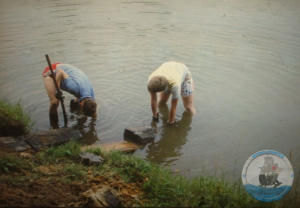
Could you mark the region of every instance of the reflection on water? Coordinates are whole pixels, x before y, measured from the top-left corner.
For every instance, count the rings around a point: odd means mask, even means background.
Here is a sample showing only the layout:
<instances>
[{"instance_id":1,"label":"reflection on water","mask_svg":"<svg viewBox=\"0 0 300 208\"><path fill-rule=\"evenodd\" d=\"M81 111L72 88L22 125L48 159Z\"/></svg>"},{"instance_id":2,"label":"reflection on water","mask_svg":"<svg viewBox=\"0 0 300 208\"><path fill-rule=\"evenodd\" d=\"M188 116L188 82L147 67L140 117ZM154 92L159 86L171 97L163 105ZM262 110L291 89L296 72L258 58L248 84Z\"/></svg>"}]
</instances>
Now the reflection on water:
<instances>
[{"instance_id":1,"label":"reflection on water","mask_svg":"<svg viewBox=\"0 0 300 208\"><path fill-rule=\"evenodd\" d=\"M192 115L184 111L180 120L175 122L177 123L173 126L168 126L167 122L169 111L167 104L159 106L159 110L161 117L160 121L162 121L162 125L163 126L159 127L160 140L152 143L148 145L146 150L147 158L152 161L167 165L171 164L179 158L182 153L181 147L186 143L188 134L191 128L190 126L192 121ZM158 129L157 124L154 120L152 123L152 127Z\"/></svg>"},{"instance_id":2,"label":"reflection on water","mask_svg":"<svg viewBox=\"0 0 300 208\"><path fill-rule=\"evenodd\" d=\"M71 115L72 120L72 124L69 126L73 126L72 127L79 130L82 136L82 139L79 141L83 144L88 145L95 143L98 139L96 128L96 118L92 118L85 116L82 114L74 113L76 114Z\"/></svg>"}]
</instances>

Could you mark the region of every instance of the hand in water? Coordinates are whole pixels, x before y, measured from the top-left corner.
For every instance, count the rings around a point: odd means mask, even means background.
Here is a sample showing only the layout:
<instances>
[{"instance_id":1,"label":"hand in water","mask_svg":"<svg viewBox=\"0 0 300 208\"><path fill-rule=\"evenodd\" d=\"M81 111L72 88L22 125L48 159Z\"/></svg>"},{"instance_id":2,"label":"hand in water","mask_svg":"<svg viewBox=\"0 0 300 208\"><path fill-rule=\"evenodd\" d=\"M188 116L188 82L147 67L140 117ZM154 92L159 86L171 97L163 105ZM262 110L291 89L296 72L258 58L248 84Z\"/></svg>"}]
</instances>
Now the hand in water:
<instances>
[{"instance_id":1,"label":"hand in water","mask_svg":"<svg viewBox=\"0 0 300 208\"><path fill-rule=\"evenodd\" d=\"M158 122L159 122L159 113L157 113L156 118L154 115L152 118L153 121Z\"/></svg>"}]
</instances>

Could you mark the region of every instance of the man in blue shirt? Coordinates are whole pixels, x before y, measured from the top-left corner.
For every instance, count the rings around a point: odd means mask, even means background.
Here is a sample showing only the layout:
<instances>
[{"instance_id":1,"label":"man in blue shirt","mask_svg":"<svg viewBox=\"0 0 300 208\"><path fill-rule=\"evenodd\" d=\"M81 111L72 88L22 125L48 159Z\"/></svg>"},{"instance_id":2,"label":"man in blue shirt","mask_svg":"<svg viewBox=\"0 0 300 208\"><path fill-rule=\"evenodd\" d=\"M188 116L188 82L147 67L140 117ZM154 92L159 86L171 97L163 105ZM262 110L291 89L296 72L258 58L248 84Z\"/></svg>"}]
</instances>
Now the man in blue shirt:
<instances>
[{"instance_id":1,"label":"man in blue shirt","mask_svg":"<svg viewBox=\"0 0 300 208\"><path fill-rule=\"evenodd\" d=\"M74 66L67 64L56 63L51 65L54 71L56 80L59 88L63 90L68 92L76 97L75 102L74 99L71 103L79 106L79 107L83 112L86 116L96 117L96 111L97 105L95 101L94 93L93 88L86 75L86 74L79 69ZM43 80L50 102L49 114L50 124L53 128L58 128L58 118L57 109L59 105L59 101L56 96L56 90L53 79L48 75L52 74L47 66L43 72Z\"/></svg>"}]
</instances>

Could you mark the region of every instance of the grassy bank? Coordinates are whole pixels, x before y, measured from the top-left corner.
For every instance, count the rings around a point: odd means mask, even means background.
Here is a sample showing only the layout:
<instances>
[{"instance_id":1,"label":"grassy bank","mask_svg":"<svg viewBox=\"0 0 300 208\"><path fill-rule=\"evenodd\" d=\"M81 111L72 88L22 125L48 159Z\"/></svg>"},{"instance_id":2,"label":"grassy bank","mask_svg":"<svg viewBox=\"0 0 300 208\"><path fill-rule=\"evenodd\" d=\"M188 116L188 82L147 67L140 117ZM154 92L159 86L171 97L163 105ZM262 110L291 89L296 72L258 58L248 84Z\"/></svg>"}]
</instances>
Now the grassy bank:
<instances>
[{"instance_id":1,"label":"grassy bank","mask_svg":"<svg viewBox=\"0 0 300 208\"><path fill-rule=\"evenodd\" d=\"M12 104L1 101L0 102L0 136L17 136L29 133L30 130L32 126L32 122L30 118L27 114L25 114L19 102L16 104Z\"/></svg>"},{"instance_id":2,"label":"grassy bank","mask_svg":"<svg viewBox=\"0 0 300 208\"><path fill-rule=\"evenodd\" d=\"M291 199L292 195L277 203L267 203L259 202L251 198L240 184L230 184L221 179L210 177L199 177L195 179L189 180L182 176L174 175L168 170L160 166L148 162L140 158L116 152L106 153L102 153L100 149L89 150L104 157L105 161L103 165L95 166L86 166L81 163L79 158L80 150L80 145L76 143L72 142L62 146L49 148L48 150L35 154L0 154L0 189L2 193L0 195L0 204L7 206L21 206L20 202L25 206L86 206L87 200L80 194L96 185L107 184L113 187L121 193L120 197L123 206L162 207L272 207L296 207L296 200L293 206ZM44 198L41 200L37 197Z\"/></svg>"}]
</instances>

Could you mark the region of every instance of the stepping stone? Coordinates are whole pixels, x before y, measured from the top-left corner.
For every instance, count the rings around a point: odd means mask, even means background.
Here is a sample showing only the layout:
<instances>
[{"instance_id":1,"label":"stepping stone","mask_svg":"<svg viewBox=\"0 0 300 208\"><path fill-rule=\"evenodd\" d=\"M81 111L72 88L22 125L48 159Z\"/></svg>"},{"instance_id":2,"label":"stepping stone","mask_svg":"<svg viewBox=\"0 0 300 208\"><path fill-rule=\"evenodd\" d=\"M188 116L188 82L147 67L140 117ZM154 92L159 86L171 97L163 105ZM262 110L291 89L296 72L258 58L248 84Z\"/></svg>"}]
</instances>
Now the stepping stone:
<instances>
[{"instance_id":1,"label":"stepping stone","mask_svg":"<svg viewBox=\"0 0 300 208\"><path fill-rule=\"evenodd\" d=\"M98 144L90 145L81 147L81 151L85 151L89 149L94 149L99 148L102 150L100 151L108 152L114 150L124 152L132 152L140 148L139 146L133 143L125 141L121 141L119 142L114 142L110 143Z\"/></svg>"},{"instance_id":2,"label":"stepping stone","mask_svg":"<svg viewBox=\"0 0 300 208\"><path fill-rule=\"evenodd\" d=\"M105 186L98 187L94 187L85 192L81 194L82 196L88 199L87 203L87 207L94 207L98 208L103 207L122 207L121 201L120 201L118 192L114 189L109 186L103 185Z\"/></svg>"},{"instance_id":3,"label":"stepping stone","mask_svg":"<svg viewBox=\"0 0 300 208\"><path fill-rule=\"evenodd\" d=\"M20 152L25 151L31 148L30 147L22 138L23 137L0 137L0 150L8 152Z\"/></svg>"},{"instance_id":4,"label":"stepping stone","mask_svg":"<svg viewBox=\"0 0 300 208\"><path fill-rule=\"evenodd\" d=\"M126 141L130 141L135 143L144 145L149 142L153 141L155 136L155 132L151 127L147 127L147 126L145 127L138 127L126 128L124 131L124 138Z\"/></svg>"},{"instance_id":5,"label":"stepping stone","mask_svg":"<svg viewBox=\"0 0 300 208\"><path fill-rule=\"evenodd\" d=\"M105 160L101 157L92 153L86 152L84 152L79 155L83 163L87 165L99 165L103 163L104 161Z\"/></svg>"},{"instance_id":6,"label":"stepping stone","mask_svg":"<svg viewBox=\"0 0 300 208\"><path fill-rule=\"evenodd\" d=\"M54 129L46 131L43 131L32 134L28 136L26 136L25 140L32 148L36 150L36 151L46 147L59 145L62 144L69 142L71 140L77 140L81 138L81 134L80 134L79 130L78 130L71 128L60 128L58 129Z\"/></svg>"}]
</instances>

